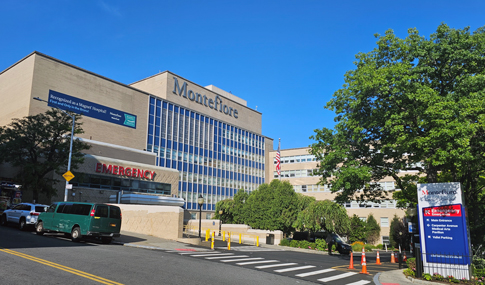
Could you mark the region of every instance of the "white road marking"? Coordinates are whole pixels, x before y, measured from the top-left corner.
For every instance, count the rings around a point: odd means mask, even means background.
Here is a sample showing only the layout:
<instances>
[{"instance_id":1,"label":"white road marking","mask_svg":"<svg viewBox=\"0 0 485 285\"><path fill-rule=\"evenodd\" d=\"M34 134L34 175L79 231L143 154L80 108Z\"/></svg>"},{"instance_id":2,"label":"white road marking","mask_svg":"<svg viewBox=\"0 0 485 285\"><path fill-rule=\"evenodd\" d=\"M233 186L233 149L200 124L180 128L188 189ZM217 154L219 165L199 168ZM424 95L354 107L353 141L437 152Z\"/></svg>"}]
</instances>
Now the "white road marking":
<instances>
[{"instance_id":1,"label":"white road marking","mask_svg":"<svg viewBox=\"0 0 485 285\"><path fill-rule=\"evenodd\" d=\"M265 258L258 257L256 258L249 258L239 259L225 260L221 260L221 262L235 262L244 261L257 260L261 260Z\"/></svg>"},{"instance_id":2,"label":"white road marking","mask_svg":"<svg viewBox=\"0 0 485 285\"><path fill-rule=\"evenodd\" d=\"M177 253L181 255L187 255L199 253L221 253L217 251L205 252L188 251L185 252L175 251L166 251L172 253Z\"/></svg>"},{"instance_id":3,"label":"white road marking","mask_svg":"<svg viewBox=\"0 0 485 285\"><path fill-rule=\"evenodd\" d=\"M330 269L326 269L315 271L310 272L306 273L298 274L294 276L300 277L304 277L320 274L329 272L334 271L336 270L334 269L328 268Z\"/></svg>"},{"instance_id":4,"label":"white road marking","mask_svg":"<svg viewBox=\"0 0 485 285\"><path fill-rule=\"evenodd\" d=\"M361 280L359 281L347 284L345 285L364 285L370 283L371 283L371 281L365 280Z\"/></svg>"},{"instance_id":5,"label":"white road marking","mask_svg":"<svg viewBox=\"0 0 485 285\"><path fill-rule=\"evenodd\" d=\"M237 263L237 265L245 265L256 264L265 263L280 262L277 260L265 260L261 261L255 261L251 262Z\"/></svg>"},{"instance_id":6,"label":"white road marking","mask_svg":"<svg viewBox=\"0 0 485 285\"><path fill-rule=\"evenodd\" d=\"M270 265L258 266L255 268L262 269L276 267L288 266L292 265L296 265L298 263L284 263L282 264L276 264Z\"/></svg>"},{"instance_id":7,"label":"white road marking","mask_svg":"<svg viewBox=\"0 0 485 285\"><path fill-rule=\"evenodd\" d=\"M358 273L353 272L350 272L346 273L329 277L326 278L318 279L318 281L323 282L335 281L334 280L345 278L356 274Z\"/></svg>"},{"instance_id":8,"label":"white road marking","mask_svg":"<svg viewBox=\"0 0 485 285\"><path fill-rule=\"evenodd\" d=\"M217 259L238 258L249 257L246 255L240 255L238 256L222 256L218 257L220 256L216 257L207 257L204 259Z\"/></svg>"},{"instance_id":9,"label":"white road marking","mask_svg":"<svg viewBox=\"0 0 485 285\"><path fill-rule=\"evenodd\" d=\"M312 265L308 265L306 266L296 267L283 269L275 270L274 271L279 273L284 272L294 271L299 270L311 268L316 267Z\"/></svg>"},{"instance_id":10,"label":"white road marking","mask_svg":"<svg viewBox=\"0 0 485 285\"><path fill-rule=\"evenodd\" d=\"M192 257L199 257L216 256L221 256L234 255L234 253L215 253L213 254L201 254L189 255Z\"/></svg>"}]
</instances>

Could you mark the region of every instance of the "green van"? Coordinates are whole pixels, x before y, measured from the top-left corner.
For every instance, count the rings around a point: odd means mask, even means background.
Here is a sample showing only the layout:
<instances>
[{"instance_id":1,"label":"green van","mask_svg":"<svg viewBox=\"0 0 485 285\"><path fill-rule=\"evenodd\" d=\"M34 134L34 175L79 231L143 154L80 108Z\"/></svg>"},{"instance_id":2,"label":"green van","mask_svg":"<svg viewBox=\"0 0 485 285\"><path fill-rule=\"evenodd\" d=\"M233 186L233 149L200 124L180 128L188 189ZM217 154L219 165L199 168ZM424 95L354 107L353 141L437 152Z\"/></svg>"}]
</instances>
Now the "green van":
<instances>
[{"instance_id":1,"label":"green van","mask_svg":"<svg viewBox=\"0 0 485 285\"><path fill-rule=\"evenodd\" d=\"M120 208L117 206L105 204L74 202L55 202L44 212L39 215L35 228L38 235L42 235L46 232L57 232L70 234L72 241L77 242L84 237L99 237L103 243L110 243L113 237L119 237L120 235L122 216Z\"/></svg>"}]
</instances>

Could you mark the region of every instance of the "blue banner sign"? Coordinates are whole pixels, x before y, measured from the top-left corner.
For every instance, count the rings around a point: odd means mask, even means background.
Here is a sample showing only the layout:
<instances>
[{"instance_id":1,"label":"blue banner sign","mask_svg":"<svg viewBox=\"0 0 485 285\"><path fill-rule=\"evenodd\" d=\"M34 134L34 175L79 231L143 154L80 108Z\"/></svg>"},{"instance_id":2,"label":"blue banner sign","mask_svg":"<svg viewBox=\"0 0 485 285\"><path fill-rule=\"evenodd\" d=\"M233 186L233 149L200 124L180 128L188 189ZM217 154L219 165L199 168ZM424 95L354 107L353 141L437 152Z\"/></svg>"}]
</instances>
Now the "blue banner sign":
<instances>
[{"instance_id":1,"label":"blue banner sign","mask_svg":"<svg viewBox=\"0 0 485 285\"><path fill-rule=\"evenodd\" d=\"M49 92L48 106L55 107L64 110L71 111L75 113L116 124L136 129L136 122L138 116L108 107L84 100L61 93L51 90Z\"/></svg>"},{"instance_id":2,"label":"blue banner sign","mask_svg":"<svg viewBox=\"0 0 485 285\"><path fill-rule=\"evenodd\" d=\"M428 262L455 264L470 264L467 238L465 228L465 223L462 204L457 205L451 205L423 208L424 228L424 235L426 247L427 259Z\"/></svg>"}]
</instances>

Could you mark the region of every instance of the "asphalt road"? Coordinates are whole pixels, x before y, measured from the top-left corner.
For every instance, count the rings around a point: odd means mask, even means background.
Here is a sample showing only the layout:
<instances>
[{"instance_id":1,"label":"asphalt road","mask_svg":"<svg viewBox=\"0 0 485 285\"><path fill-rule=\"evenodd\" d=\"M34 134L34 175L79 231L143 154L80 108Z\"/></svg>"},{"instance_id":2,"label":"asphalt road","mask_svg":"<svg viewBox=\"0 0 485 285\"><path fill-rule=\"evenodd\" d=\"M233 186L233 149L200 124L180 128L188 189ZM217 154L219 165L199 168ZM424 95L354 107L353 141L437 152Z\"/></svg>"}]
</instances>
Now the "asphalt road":
<instances>
[{"instance_id":1,"label":"asphalt road","mask_svg":"<svg viewBox=\"0 0 485 285\"><path fill-rule=\"evenodd\" d=\"M373 275L370 264L368 268L371 275L358 274L361 265L356 266L356 270L348 270L349 256L332 256L283 251L262 251L266 249L234 246L230 252L220 249L210 254L223 254L201 257L202 253L170 252L127 247L113 244L106 245L93 241L74 243L62 235L52 234L37 236L33 231L22 232L13 227L0 227L0 276L1 284L127 284L303 284L351 284L358 285L371 284ZM360 264L360 257L353 260ZM390 269L397 269L395 263ZM277 265L293 263L295 265Z\"/></svg>"}]
</instances>

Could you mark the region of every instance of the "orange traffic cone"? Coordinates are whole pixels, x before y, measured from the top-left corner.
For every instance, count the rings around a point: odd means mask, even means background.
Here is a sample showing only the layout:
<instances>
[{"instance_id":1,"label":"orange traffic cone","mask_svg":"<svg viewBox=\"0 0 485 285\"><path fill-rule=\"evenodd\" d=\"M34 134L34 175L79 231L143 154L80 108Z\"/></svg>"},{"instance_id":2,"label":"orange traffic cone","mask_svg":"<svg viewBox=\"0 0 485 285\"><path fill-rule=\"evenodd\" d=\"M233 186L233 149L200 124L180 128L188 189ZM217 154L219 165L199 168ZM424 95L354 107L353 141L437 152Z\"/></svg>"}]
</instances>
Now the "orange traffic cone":
<instances>
[{"instance_id":1,"label":"orange traffic cone","mask_svg":"<svg viewBox=\"0 0 485 285\"><path fill-rule=\"evenodd\" d=\"M361 262L361 266L364 262L365 252L364 246L362 249Z\"/></svg>"},{"instance_id":2,"label":"orange traffic cone","mask_svg":"<svg viewBox=\"0 0 485 285\"><path fill-rule=\"evenodd\" d=\"M391 255L391 263L396 263L394 255L394 253L392 250Z\"/></svg>"},{"instance_id":3,"label":"orange traffic cone","mask_svg":"<svg viewBox=\"0 0 485 285\"><path fill-rule=\"evenodd\" d=\"M349 269L355 269L353 263L353 253L351 250L350 255L350 264L348 268Z\"/></svg>"},{"instance_id":4,"label":"orange traffic cone","mask_svg":"<svg viewBox=\"0 0 485 285\"><path fill-rule=\"evenodd\" d=\"M403 260L405 263L407 260L406 254L404 251L404 255Z\"/></svg>"},{"instance_id":5,"label":"orange traffic cone","mask_svg":"<svg viewBox=\"0 0 485 285\"><path fill-rule=\"evenodd\" d=\"M379 251L377 251L377 255L376 262L377 265L381 265L379 253Z\"/></svg>"},{"instance_id":6,"label":"orange traffic cone","mask_svg":"<svg viewBox=\"0 0 485 285\"><path fill-rule=\"evenodd\" d=\"M367 272L366 263L365 252L363 252L363 256L362 271L361 270L360 274L370 274Z\"/></svg>"}]
</instances>

